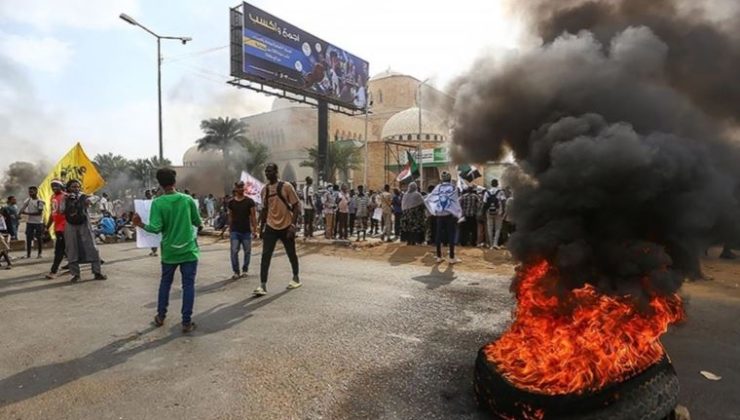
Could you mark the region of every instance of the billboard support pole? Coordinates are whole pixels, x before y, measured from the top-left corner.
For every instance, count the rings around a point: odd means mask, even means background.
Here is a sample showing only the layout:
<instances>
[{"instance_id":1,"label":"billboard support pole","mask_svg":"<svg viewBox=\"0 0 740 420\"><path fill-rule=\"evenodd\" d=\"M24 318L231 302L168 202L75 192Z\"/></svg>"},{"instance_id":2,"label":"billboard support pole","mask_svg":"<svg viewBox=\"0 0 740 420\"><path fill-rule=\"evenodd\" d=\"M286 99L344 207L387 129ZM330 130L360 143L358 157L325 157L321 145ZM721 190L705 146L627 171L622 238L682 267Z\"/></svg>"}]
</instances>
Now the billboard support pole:
<instances>
[{"instance_id":1,"label":"billboard support pole","mask_svg":"<svg viewBox=\"0 0 740 420\"><path fill-rule=\"evenodd\" d=\"M368 171L369 149L368 133L369 111L370 96L369 93L366 97L365 110L365 117L364 138L365 142L364 159L364 163L363 186L367 189L368 177ZM366 88L366 92L368 92L367 87Z\"/></svg>"},{"instance_id":2,"label":"billboard support pole","mask_svg":"<svg viewBox=\"0 0 740 420\"><path fill-rule=\"evenodd\" d=\"M418 116L418 123L419 127L418 138L419 143L418 150L418 164L420 175L420 184L419 189L423 191L424 177L423 161L422 128L422 89L423 85L429 81L429 77L422 82L418 86L418 107L419 111Z\"/></svg>"},{"instance_id":3,"label":"billboard support pole","mask_svg":"<svg viewBox=\"0 0 740 420\"><path fill-rule=\"evenodd\" d=\"M318 104L318 174L319 182L326 181L329 174L326 173L327 167L328 135L328 103L324 100L319 100Z\"/></svg>"}]
</instances>

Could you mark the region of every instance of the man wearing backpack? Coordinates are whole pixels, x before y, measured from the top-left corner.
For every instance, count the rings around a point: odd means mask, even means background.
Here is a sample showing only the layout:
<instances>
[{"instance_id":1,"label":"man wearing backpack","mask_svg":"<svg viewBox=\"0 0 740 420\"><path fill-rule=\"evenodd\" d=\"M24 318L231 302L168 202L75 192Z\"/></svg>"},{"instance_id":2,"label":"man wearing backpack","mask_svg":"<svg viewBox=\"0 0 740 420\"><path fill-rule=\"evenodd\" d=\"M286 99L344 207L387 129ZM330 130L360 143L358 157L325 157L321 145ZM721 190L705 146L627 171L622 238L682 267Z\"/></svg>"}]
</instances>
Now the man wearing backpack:
<instances>
[{"instance_id":1,"label":"man wearing backpack","mask_svg":"<svg viewBox=\"0 0 740 420\"><path fill-rule=\"evenodd\" d=\"M256 297L263 296L267 293L267 283L270 265L277 240L282 242L291 265L293 276L292 280L286 288L290 290L302 287L299 277L299 264L296 252L295 240L297 228L296 223L301 213L300 202L295 190L289 183L279 180L277 164L269 163L265 168L265 176L269 183L263 187L261 194L262 201L264 206L261 213L261 230L263 242L260 276L261 285L253 292Z\"/></svg>"},{"instance_id":2,"label":"man wearing backpack","mask_svg":"<svg viewBox=\"0 0 740 420\"><path fill-rule=\"evenodd\" d=\"M486 214L487 222L487 238L491 249L500 249L499 241L503 224L504 204L506 198L503 190L499 188L499 183L497 179L491 180L491 187L486 193L484 197L484 210Z\"/></svg>"},{"instance_id":3,"label":"man wearing backpack","mask_svg":"<svg viewBox=\"0 0 740 420\"><path fill-rule=\"evenodd\" d=\"M63 212L65 219L64 237L65 251L69 264L69 268L72 275L71 283L77 283L80 279L80 263L91 263L94 280L106 280L107 278L101 271L101 262L89 218L88 211L91 201L87 195L80 193L81 183L76 180L70 180L67 184L67 193L63 203Z\"/></svg>"},{"instance_id":4,"label":"man wearing backpack","mask_svg":"<svg viewBox=\"0 0 740 420\"><path fill-rule=\"evenodd\" d=\"M135 214L132 223L137 227L154 234L162 233L161 248L161 264L162 270L158 296L157 314L154 319L154 325L161 327L164 323L169 302L169 296L175 272L179 266L182 279L182 333L188 333L196 329L196 324L191 320L195 296L195 281L199 256L199 248L196 241L196 234L192 228L202 229L202 223L197 206L191 196L175 191L176 172L168 167L157 170L156 177L164 192L151 203L149 223L145 225L139 215Z\"/></svg>"}]
</instances>

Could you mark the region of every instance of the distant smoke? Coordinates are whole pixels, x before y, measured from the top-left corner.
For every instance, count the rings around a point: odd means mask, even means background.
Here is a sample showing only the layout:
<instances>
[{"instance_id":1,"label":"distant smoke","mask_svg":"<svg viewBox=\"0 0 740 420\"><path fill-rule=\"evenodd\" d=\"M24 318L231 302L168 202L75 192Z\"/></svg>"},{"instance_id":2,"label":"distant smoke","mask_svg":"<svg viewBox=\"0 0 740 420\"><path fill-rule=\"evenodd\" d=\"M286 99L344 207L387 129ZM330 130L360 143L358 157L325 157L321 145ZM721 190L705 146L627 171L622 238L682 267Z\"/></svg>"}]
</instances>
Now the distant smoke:
<instances>
[{"instance_id":1,"label":"distant smoke","mask_svg":"<svg viewBox=\"0 0 740 420\"><path fill-rule=\"evenodd\" d=\"M35 164L28 162L19 161L11 163L0 179L0 197L5 198L12 195L16 196L23 195L29 186L39 186L50 170L50 165L47 163L39 163Z\"/></svg>"},{"instance_id":2,"label":"distant smoke","mask_svg":"<svg viewBox=\"0 0 740 420\"><path fill-rule=\"evenodd\" d=\"M674 292L686 276L699 276L699 257L709 244L735 237L740 211L736 195L740 173L737 168L740 154L726 136L740 119L740 80L736 75L740 54L738 36L708 21L698 13L684 15L676 1L528 1L531 20L547 42L542 46L500 62L487 57L477 62L471 71L457 81L454 142L468 155L474 154L482 160L502 158L507 146L513 150L524 174L513 175L515 194L513 213L518 228L509 245L515 257L526 264L545 257L556 265L563 285L572 288L591 282L603 291L635 295Z\"/></svg>"}]
</instances>

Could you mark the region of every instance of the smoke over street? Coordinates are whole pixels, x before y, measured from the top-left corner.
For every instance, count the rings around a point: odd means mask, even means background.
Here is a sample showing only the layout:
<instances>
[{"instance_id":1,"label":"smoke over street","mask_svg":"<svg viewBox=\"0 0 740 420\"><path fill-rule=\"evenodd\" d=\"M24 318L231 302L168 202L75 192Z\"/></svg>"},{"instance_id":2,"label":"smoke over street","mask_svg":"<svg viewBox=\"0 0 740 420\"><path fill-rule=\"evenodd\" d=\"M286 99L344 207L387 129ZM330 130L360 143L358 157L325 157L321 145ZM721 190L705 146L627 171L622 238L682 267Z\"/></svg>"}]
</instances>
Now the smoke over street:
<instances>
[{"instance_id":1,"label":"smoke over street","mask_svg":"<svg viewBox=\"0 0 740 420\"><path fill-rule=\"evenodd\" d=\"M528 18L543 38L544 44L501 62L485 57L457 81L454 140L466 154L492 160L502 157L508 148L512 149L525 176L515 177L516 198L512 212L518 229L509 246L514 257L527 264L545 258L556 266L562 285L571 289L590 282L602 291L636 296L675 292L685 277L700 277L699 257L709 245L736 238L738 209L736 195L739 174L735 163L740 155L728 136L737 121L739 84L732 73L740 56L738 36L700 13L685 14L675 1L652 2L650 7L636 7L636 1L589 2L529 2Z\"/></svg>"}]
</instances>

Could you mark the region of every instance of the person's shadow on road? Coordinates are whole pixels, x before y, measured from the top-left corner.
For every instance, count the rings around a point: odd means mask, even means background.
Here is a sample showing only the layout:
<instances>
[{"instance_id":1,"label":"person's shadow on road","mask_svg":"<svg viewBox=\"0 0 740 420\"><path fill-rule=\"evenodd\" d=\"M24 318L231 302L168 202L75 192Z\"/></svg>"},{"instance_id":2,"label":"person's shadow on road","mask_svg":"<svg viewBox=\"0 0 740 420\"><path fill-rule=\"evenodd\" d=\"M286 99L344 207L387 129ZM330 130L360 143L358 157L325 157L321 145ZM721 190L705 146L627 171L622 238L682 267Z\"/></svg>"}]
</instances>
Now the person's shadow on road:
<instances>
[{"instance_id":1,"label":"person's shadow on road","mask_svg":"<svg viewBox=\"0 0 740 420\"><path fill-rule=\"evenodd\" d=\"M445 271L440 271L438 263L432 267L432 271L427 275L412 277L413 280L426 284L427 289L433 290L443 286L448 285L457 278L453 270L453 266L448 264Z\"/></svg>"},{"instance_id":2,"label":"person's shadow on road","mask_svg":"<svg viewBox=\"0 0 740 420\"><path fill-rule=\"evenodd\" d=\"M152 326L112 342L105 346L76 359L30 368L0 380L0 407L22 401L42 394L84 377L94 374L125 362L135 355L164 345L179 338L186 337L181 334L179 325L172 325L168 335L148 342L146 335L158 328ZM252 312L274 301L289 292L286 290L266 298L248 298L229 306L219 305L193 317L199 328L189 336L196 337L212 334L231 328L252 316Z\"/></svg>"}]
</instances>

